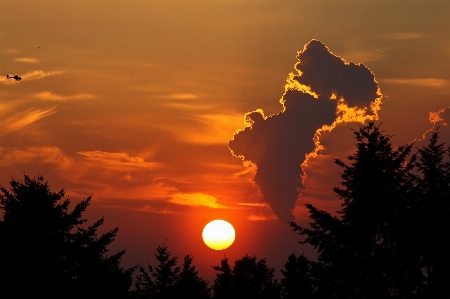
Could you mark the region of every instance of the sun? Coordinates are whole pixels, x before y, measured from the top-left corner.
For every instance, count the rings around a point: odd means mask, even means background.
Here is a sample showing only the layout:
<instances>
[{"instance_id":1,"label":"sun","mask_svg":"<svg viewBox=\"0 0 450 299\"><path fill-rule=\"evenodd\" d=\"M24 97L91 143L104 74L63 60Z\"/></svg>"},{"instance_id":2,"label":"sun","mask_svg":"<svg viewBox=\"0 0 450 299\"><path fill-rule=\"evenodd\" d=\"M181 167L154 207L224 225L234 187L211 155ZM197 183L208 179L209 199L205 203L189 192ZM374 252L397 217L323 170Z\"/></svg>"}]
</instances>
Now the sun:
<instances>
[{"instance_id":1,"label":"sun","mask_svg":"<svg viewBox=\"0 0 450 299\"><path fill-rule=\"evenodd\" d=\"M235 231L233 227L229 222L222 220L215 220L210 222L204 227L202 235L205 244L212 249L217 250L222 250L228 248L234 242L235 238Z\"/></svg>"}]
</instances>

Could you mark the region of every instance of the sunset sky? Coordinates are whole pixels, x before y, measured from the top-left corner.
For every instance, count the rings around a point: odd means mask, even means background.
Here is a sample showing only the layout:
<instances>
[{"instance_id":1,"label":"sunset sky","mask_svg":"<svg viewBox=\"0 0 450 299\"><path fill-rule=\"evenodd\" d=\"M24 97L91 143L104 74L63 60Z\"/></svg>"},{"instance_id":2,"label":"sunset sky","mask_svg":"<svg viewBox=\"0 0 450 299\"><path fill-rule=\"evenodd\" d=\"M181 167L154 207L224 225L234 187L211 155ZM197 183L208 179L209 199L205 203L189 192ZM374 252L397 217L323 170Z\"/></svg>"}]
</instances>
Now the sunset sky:
<instances>
[{"instance_id":1,"label":"sunset sky","mask_svg":"<svg viewBox=\"0 0 450 299\"><path fill-rule=\"evenodd\" d=\"M353 1L194 0L174 1L70 0L46 1L0 0L0 168L0 184L8 188L11 178L22 179L24 172L30 176L43 175L54 192L64 188L73 204L92 194L93 200L86 213L90 224L104 215L104 230L121 227L110 251L126 250L122 266L153 263L155 248L165 242L175 256L192 255L202 277L214 279L213 267L225 256L233 261L247 254L266 258L268 265L280 271L290 253L314 255L312 250L297 243L299 239L286 223L291 220L304 224L308 222L305 204L310 203L331 212L339 208L340 202L331 189L340 183L339 168L333 162L334 158L344 159L355 151L352 128L359 128L355 120L374 118L396 146L429 137L426 133L438 126L442 142L450 143L450 14L450 1ZM203 243L201 234L204 226L213 219L225 219L235 226L236 240L231 247L222 251L211 250ZM6 74L22 76L21 82L6 78ZM312 155L319 142L324 149ZM324 125L330 126L328 131L317 133Z\"/></svg>"}]
</instances>

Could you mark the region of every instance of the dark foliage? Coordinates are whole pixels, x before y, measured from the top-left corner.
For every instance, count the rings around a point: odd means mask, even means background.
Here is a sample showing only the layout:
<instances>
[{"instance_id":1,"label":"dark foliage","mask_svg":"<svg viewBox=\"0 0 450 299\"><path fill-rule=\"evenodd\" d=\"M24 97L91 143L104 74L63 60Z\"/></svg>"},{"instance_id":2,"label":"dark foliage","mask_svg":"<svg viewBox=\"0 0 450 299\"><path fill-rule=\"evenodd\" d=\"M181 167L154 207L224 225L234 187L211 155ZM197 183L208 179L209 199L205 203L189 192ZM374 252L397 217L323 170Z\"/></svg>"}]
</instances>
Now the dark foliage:
<instances>
[{"instance_id":1,"label":"dark foliage","mask_svg":"<svg viewBox=\"0 0 450 299\"><path fill-rule=\"evenodd\" d=\"M310 261L305 257L301 255L297 258L295 254L291 254L288 258L283 270L281 270L283 277L281 281L282 291L282 298L285 299L310 299L315 298L315 289L314 287L315 283L313 279L313 265L314 263Z\"/></svg>"},{"instance_id":2,"label":"dark foliage","mask_svg":"<svg viewBox=\"0 0 450 299\"><path fill-rule=\"evenodd\" d=\"M438 134L433 135L428 145L421 149L409 159L412 145L404 146L394 150L391 145L390 137L383 135L378 126L371 123L354 132L357 142L357 152L349 157L350 165L336 159L337 164L343 168L341 186L333 189L342 201L342 208L338 213L341 217L336 217L309 204L306 205L312 221L309 228L302 227L293 222L291 226L303 236L302 244L310 244L319 251L318 262L311 264L310 278L314 281L316 298L448 298L449 264L448 253L450 249L443 240L448 240L450 236L448 229L450 220L449 162L444 162L445 154L444 145L437 142ZM305 272L309 266L304 264Z\"/></svg>"},{"instance_id":3,"label":"dark foliage","mask_svg":"<svg viewBox=\"0 0 450 299\"><path fill-rule=\"evenodd\" d=\"M417 221L417 236L420 251L423 270L426 274L426 293L429 298L450 298L450 241L450 195L450 147L445 150L445 145L438 142L439 134L437 131L433 133L428 145L418 149L416 165L419 173L414 177L415 181L415 193L417 201L417 205L414 210Z\"/></svg>"},{"instance_id":4,"label":"dark foliage","mask_svg":"<svg viewBox=\"0 0 450 299\"><path fill-rule=\"evenodd\" d=\"M185 256L182 267L177 267L177 257L172 257L166 245L157 247L155 255L158 263L155 267L147 265L148 271L142 267L138 267L139 273L135 285L136 289L134 293L136 298L147 298L156 299L171 298L175 299L190 298L206 299L211 298L211 291L206 281L202 278L198 276L198 272L192 264L194 258L189 255Z\"/></svg>"},{"instance_id":5,"label":"dark foliage","mask_svg":"<svg viewBox=\"0 0 450 299\"><path fill-rule=\"evenodd\" d=\"M64 190L57 192L51 192L48 185L41 176L32 179L25 175L23 182L12 179L10 183L11 190L1 187L0 202L0 207L4 212L3 219L0 223L0 298L31 298L43 296L47 298L127 298L128 290L132 283L132 273L135 269L122 269L119 264L124 250L107 257L107 247L114 239L118 230L114 229L97 237L97 231L104 222L103 218L86 228L81 226L87 221L81 217L90 203L90 197L77 204L72 211L69 211L70 200L64 198Z\"/></svg>"},{"instance_id":6,"label":"dark foliage","mask_svg":"<svg viewBox=\"0 0 450 299\"><path fill-rule=\"evenodd\" d=\"M267 266L265 259L256 260L256 257L246 256L238 260L236 260L233 269L230 268L227 257L223 259L220 266L213 266L214 270L217 271L213 288L214 290L214 298L217 299L233 298L238 299L273 299L280 298L280 294L281 288L279 283L274 278L275 269Z\"/></svg>"},{"instance_id":7,"label":"dark foliage","mask_svg":"<svg viewBox=\"0 0 450 299\"><path fill-rule=\"evenodd\" d=\"M201 299L205 298L211 298L211 290L209 287L207 282L198 276L198 272L194 266L192 266L193 257L189 255L184 257L184 261L182 266L178 281L175 285L175 287L177 294L176 298L197 298Z\"/></svg>"}]
</instances>

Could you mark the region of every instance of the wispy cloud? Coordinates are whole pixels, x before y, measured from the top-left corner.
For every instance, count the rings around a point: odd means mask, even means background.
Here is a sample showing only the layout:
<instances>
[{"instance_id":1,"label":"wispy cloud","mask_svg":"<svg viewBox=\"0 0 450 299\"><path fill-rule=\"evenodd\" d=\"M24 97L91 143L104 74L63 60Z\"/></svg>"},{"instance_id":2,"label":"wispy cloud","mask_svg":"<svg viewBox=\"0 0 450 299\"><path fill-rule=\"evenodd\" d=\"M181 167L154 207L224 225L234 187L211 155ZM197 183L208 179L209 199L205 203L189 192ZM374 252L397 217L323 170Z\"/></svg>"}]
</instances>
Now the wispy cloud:
<instances>
[{"instance_id":1,"label":"wispy cloud","mask_svg":"<svg viewBox=\"0 0 450 299\"><path fill-rule=\"evenodd\" d=\"M35 98L36 97L42 100L53 101L59 101L76 100L91 99L96 97L93 94L81 93L73 95L61 95L55 94L49 91L45 91L40 93L35 94Z\"/></svg>"},{"instance_id":2,"label":"wispy cloud","mask_svg":"<svg viewBox=\"0 0 450 299\"><path fill-rule=\"evenodd\" d=\"M151 184L141 184L142 182L137 181L133 182L120 180L122 179L113 175L102 173L102 177L100 178L96 175L91 175L92 171L90 171L87 177L84 174L82 180L89 183L96 182L97 186L91 192L96 194L99 198L108 199L115 199L119 198L123 199L132 200L152 201L161 203L163 207L167 207L167 201L172 198L172 195L180 192L177 189L169 184L165 179L157 178L152 180ZM82 170L86 172L86 168ZM102 185L102 188L97 187Z\"/></svg>"},{"instance_id":3,"label":"wispy cloud","mask_svg":"<svg viewBox=\"0 0 450 299\"><path fill-rule=\"evenodd\" d=\"M18 50L14 48L7 48L6 50L5 48L5 53L14 54L18 53Z\"/></svg>"},{"instance_id":4,"label":"wispy cloud","mask_svg":"<svg viewBox=\"0 0 450 299\"><path fill-rule=\"evenodd\" d=\"M197 120L201 123L197 126L183 128L180 135L180 128L173 129L174 133L185 142L201 144L223 144L228 142L229 138L236 130L236 128L243 124L243 117L240 115L234 114L207 114L205 115L198 115Z\"/></svg>"},{"instance_id":5,"label":"wispy cloud","mask_svg":"<svg viewBox=\"0 0 450 299\"><path fill-rule=\"evenodd\" d=\"M7 133L18 130L24 127L36 122L41 119L52 114L56 113L56 107L52 107L45 109L30 109L23 112L18 113L11 116L7 117L0 121L0 128L3 133Z\"/></svg>"},{"instance_id":6,"label":"wispy cloud","mask_svg":"<svg viewBox=\"0 0 450 299\"><path fill-rule=\"evenodd\" d=\"M165 214L177 214L178 212L170 210L166 208L158 208L147 205L139 208L135 208L125 207L121 205L103 205L103 207L107 208L125 210L123 209L134 211L144 212L148 213Z\"/></svg>"},{"instance_id":7,"label":"wispy cloud","mask_svg":"<svg viewBox=\"0 0 450 299\"><path fill-rule=\"evenodd\" d=\"M265 221L278 220L278 218L273 212L269 205L267 203L259 202L242 202L240 203L236 203L240 206L250 209L254 211L259 211L255 214L251 214L247 219L251 221Z\"/></svg>"},{"instance_id":8,"label":"wispy cloud","mask_svg":"<svg viewBox=\"0 0 450 299\"><path fill-rule=\"evenodd\" d=\"M449 106L437 112L429 112L429 121L435 125L440 122L441 122L442 125L446 126L449 124L446 122L450 120L448 118L444 120L444 114L447 114L449 117L450 115L450 106Z\"/></svg>"},{"instance_id":9,"label":"wispy cloud","mask_svg":"<svg viewBox=\"0 0 450 299\"><path fill-rule=\"evenodd\" d=\"M170 210L169 210L166 208L157 208L146 205L146 206L136 209L137 211L150 213L165 214L176 214L177 212Z\"/></svg>"},{"instance_id":10,"label":"wispy cloud","mask_svg":"<svg viewBox=\"0 0 450 299\"><path fill-rule=\"evenodd\" d=\"M226 206L221 205L217 203L217 199L213 196L201 193L181 193L177 194L174 194L170 200L168 201L175 204L193 206L191 207L196 207L203 206L211 208L226 208Z\"/></svg>"},{"instance_id":11,"label":"wispy cloud","mask_svg":"<svg viewBox=\"0 0 450 299\"><path fill-rule=\"evenodd\" d=\"M424 36L424 34L419 32L405 32L401 33L397 32L399 33L393 33L388 35L384 35L385 38L396 39L416 39L420 38Z\"/></svg>"},{"instance_id":12,"label":"wispy cloud","mask_svg":"<svg viewBox=\"0 0 450 299\"><path fill-rule=\"evenodd\" d=\"M408 85L418 86L431 87L441 87L445 86L449 84L449 80L442 79L436 78L404 78L396 79L392 78L389 78L380 80L382 82L395 84Z\"/></svg>"},{"instance_id":13,"label":"wispy cloud","mask_svg":"<svg viewBox=\"0 0 450 299\"><path fill-rule=\"evenodd\" d=\"M137 156L133 157L126 153L106 152L97 150L95 151L80 151L76 153L83 156L89 160L89 161L94 163L94 166L104 167L105 168L123 171L128 171L131 169L141 168L146 169L154 169L162 166L158 163L154 162L148 162L144 160L144 158Z\"/></svg>"},{"instance_id":14,"label":"wispy cloud","mask_svg":"<svg viewBox=\"0 0 450 299\"><path fill-rule=\"evenodd\" d=\"M266 215L252 215L248 217L248 220L255 221L263 221L278 220L278 218L273 214L268 216Z\"/></svg>"},{"instance_id":15,"label":"wispy cloud","mask_svg":"<svg viewBox=\"0 0 450 299\"><path fill-rule=\"evenodd\" d=\"M13 60L17 62L30 63L37 63L38 61L37 59L33 58L24 57L22 58L17 58Z\"/></svg>"},{"instance_id":16,"label":"wispy cloud","mask_svg":"<svg viewBox=\"0 0 450 299\"><path fill-rule=\"evenodd\" d=\"M250 207L262 207L269 208L269 205L265 203L237 203L238 205Z\"/></svg>"},{"instance_id":17,"label":"wispy cloud","mask_svg":"<svg viewBox=\"0 0 450 299\"><path fill-rule=\"evenodd\" d=\"M5 115L10 114L11 114L12 110L16 106L13 103L9 102L0 102L0 119L6 118L5 117Z\"/></svg>"},{"instance_id":18,"label":"wispy cloud","mask_svg":"<svg viewBox=\"0 0 450 299\"><path fill-rule=\"evenodd\" d=\"M21 76L23 80L36 80L44 78L44 77L53 76L59 75L63 73L62 71L47 71L39 70L36 70L28 72Z\"/></svg>"},{"instance_id":19,"label":"wispy cloud","mask_svg":"<svg viewBox=\"0 0 450 299\"><path fill-rule=\"evenodd\" d=\"M195 94L189 93L174 93L166 96L166 97L170 99L181 100L194 100L199 98L199 96Z\"/></svg>"},{"instance_id":20,"label":"wispy cloud","mask_svg":"<svg viewBox=\"0 0 450 299\"><path fill-rule=\"evenodd\" d=\"M369 62L373 62L382 59L386 54L386 50L382 50L378 49L380 50L352 50L345 52L344 52L343 56L345 57L349 57L350 60L357 63L362 62L366 63Z\"/></svg>"},{"instance_id":21,"label":"wispy cloud","mask_svg":"<svg viewBox=\"0 0 450 299\"><path fill-rule=\"evenodd\" d=\"M62 168L69 167L72 163L72 159L64 154L61 149L55 146L47 146L41 147L39 146L29 147L25 149L11 149L4 147L0 147L0 164L3 166L10 166L14 165L27 164L31 162L54 164Z\"/></svg>"},{"instance_id":22,"label":"wispy cloud","mask_svg":"<svg viewBox=\"0 0 450 299\"><path fill-rule=\"evenodd\" d=\"M199 105L198 103L190 102L184 101L186 102L168 102L164 104L165 106L176 109L185 110L195 111L211 109L213 107L210 105L203 105L205 104Z\"/></svg>"},{"instance_id":23,"label":"wispy cloud","mask_svg":"<svg viewBox=\"0 0 450 299\"><path fill-rule=\"evenodd\" d=\"M7 79L6 76L0 76L0 83L7 85L17 84L24 81L25 80L36 80L44 78L44 77L53 76L59 75L63 73L62 71L48 71L38 70L34 70L23 74L19 74L19 75L22 79L21 81L17 81L12 79Z\"/></svg>"},{"instance_id":24,"label":"wispy cloud","mask_svg":"<svg viewBox=\"0 0 450 299\"><path fill-rule=\"evenodd\" d=\"M442 131L444 128L444 131L448 131L450 129L445 127L447 127L450 120L450 106L435 112L429 112L429 120L433 125L429 130L425 131L420 139L415 139L414 142L417 141L421 141L426 139L427 134L436 130L439 128L438 131ZM445 139L447 139L450 134L448 133L444 133L444 139L444 143L449 143Z\"/></svg>"}]
</instances>

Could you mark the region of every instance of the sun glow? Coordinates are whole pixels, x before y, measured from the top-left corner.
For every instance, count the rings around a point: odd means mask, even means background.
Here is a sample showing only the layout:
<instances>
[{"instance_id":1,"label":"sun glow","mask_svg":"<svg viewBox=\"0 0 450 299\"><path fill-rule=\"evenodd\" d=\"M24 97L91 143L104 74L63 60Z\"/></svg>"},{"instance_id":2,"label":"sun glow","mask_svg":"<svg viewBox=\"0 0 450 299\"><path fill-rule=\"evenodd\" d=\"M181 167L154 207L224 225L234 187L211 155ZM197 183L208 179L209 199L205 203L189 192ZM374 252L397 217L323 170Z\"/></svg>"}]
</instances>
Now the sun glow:
<instances>
[{"instance_id":1,"label":"sun glow","mask_svg":"<svg viewBox=\"0 0 450 299\"><path fill-rule=\"evenodd\" d=\"M204 227L202 235L204 243L210 248L216 250L222 250L228 248L234 242L235 238L235 231L233 227L229 222L222 220L215 220L210 222Z\"/></svg>"}]
</instances>

